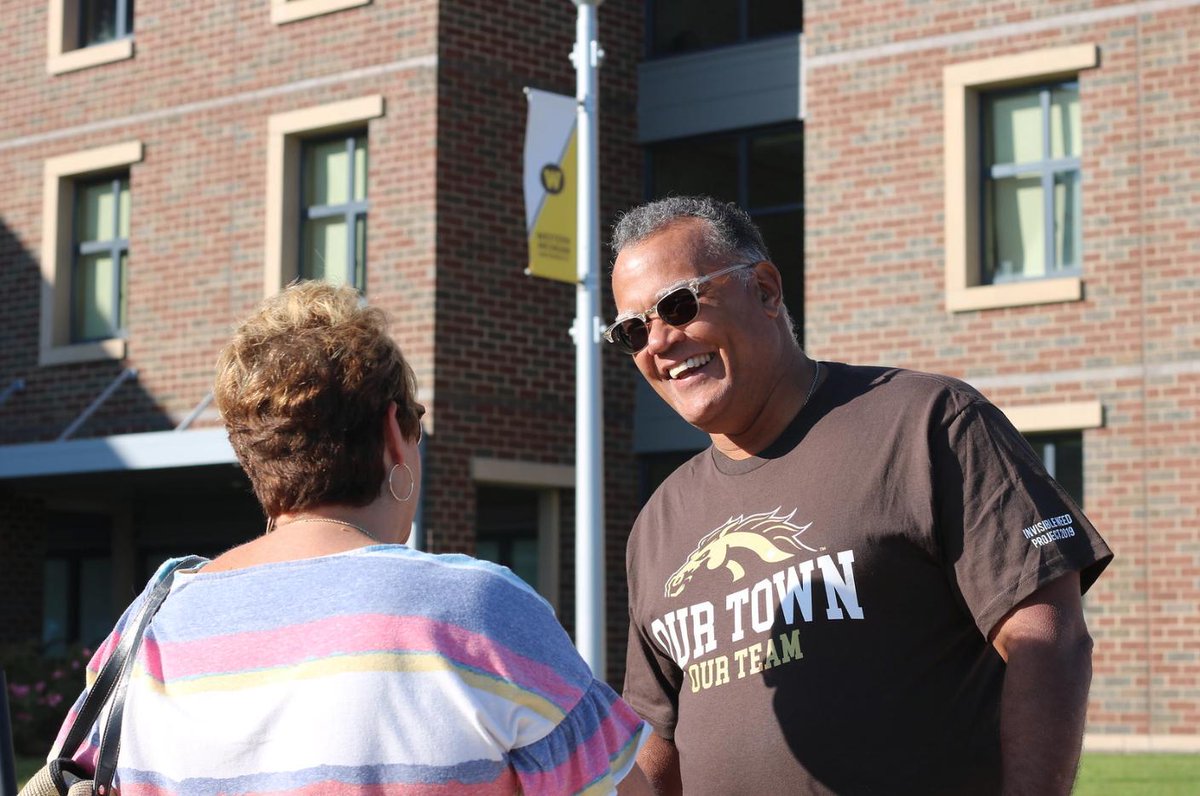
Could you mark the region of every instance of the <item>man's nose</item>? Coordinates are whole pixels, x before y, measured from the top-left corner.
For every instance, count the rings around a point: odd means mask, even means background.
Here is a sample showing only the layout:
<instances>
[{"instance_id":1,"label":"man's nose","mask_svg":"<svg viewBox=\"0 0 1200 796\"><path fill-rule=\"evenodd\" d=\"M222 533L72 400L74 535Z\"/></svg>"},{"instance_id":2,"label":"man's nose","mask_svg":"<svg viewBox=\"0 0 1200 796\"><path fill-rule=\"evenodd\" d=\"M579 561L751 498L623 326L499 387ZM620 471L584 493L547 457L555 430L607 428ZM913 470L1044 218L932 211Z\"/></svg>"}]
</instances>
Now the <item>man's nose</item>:
<instances>
[{"instance_id":1,"label":"man's nose","mask_svg":"<svg viewBox=\"0 0 1200 796\"><path fill-rule=\"evenodd\" d=\"M646 349L650 354L654 355L666 350L677 341L677 336L682 336L681 330L665 322L660 318L654 318L647 321L648 325L648 339Z\"/></svg>"}]
</instances>

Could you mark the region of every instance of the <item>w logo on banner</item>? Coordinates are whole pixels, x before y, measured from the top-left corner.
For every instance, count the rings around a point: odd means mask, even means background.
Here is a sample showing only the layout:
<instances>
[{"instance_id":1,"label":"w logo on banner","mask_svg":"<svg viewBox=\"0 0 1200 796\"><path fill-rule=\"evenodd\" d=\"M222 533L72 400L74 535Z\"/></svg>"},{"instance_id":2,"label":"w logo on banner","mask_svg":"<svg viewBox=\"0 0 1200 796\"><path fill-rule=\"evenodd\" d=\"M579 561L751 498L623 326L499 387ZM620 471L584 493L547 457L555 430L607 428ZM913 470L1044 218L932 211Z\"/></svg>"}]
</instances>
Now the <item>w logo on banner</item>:
<instances>
[{"instance_id":1,"label":"w logo on banner","mask_svg":"<svg viewBox=\"0 0 1200 796\"><path fill-rule=\"evenodd\" d=\"M541 183L545 191L552 195L556 195L562 192L565 182L565 176L563 170L555 164L547 164L541 168Z\"/></svg>"},{"instance_id":2,"label":"w logo on banner","mask_svg":"<svg viewBox=\"0 0 1200 796\"><path fill-rule=\"evenodd\" d=\"M524 157L524 189L529 256L528 274L573 283L578 281L576 257L576 131L576 98L527 88L528 111Z\"/></svg>"}]
</instances>

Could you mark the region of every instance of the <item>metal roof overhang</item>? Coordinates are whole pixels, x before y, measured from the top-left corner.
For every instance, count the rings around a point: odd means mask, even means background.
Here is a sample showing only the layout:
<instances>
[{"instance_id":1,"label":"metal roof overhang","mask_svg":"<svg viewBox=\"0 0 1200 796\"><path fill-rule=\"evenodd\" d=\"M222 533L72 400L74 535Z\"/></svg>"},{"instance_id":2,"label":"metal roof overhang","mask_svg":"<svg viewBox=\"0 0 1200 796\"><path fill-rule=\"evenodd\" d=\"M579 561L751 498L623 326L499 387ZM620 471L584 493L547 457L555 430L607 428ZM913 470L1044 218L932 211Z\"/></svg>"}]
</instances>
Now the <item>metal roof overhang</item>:
<instances>
[{"instance_id":1,"label":"metal roof overhang","mask_svg":"<svg viewBox=\"0 0 1200 796\"><path fill-rule=\"evenodd\" d=\"M56 441L0 446L0 480L53 475L141 470L153 470L238 463L224 428L152 432L118 435L100 438Z\"/></svg>"}]
</instances>

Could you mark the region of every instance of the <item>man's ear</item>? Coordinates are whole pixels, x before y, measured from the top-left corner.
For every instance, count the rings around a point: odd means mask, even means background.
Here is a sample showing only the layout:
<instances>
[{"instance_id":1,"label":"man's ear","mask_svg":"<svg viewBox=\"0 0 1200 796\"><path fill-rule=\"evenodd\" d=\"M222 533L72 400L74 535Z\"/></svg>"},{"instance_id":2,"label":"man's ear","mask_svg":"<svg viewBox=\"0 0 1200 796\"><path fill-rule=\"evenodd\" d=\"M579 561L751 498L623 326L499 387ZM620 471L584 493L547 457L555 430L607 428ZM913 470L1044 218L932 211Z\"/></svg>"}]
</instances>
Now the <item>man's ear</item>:
<instances>
[{"instance_id":1,"label":"man's ear","mask_svg":"<svg viewBox=\"0 0 1200 796\"><path fill-rule=\"evenodd\" d=\"M754 268L756 282L755 287L760 301L770 317L776 317L779 313L783 303L782 282L781 274L775 264L769 261L764 261L757 264Z\"/></svg>"}]
</instances>

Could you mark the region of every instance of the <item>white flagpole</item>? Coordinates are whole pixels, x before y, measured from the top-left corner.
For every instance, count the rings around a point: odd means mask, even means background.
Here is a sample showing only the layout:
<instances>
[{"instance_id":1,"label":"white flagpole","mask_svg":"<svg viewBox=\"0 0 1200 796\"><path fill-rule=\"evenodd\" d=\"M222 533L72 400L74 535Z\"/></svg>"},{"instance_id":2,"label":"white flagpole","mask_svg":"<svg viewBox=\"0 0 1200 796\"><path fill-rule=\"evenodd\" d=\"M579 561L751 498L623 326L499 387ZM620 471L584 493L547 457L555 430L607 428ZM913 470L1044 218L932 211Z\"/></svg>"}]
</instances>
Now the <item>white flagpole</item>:
<instances>
[{"instance_id":1,"label":"white flagpole","mask_svg":"<svg viewBox=\"0 0 1200 796\"><path fill-rule=\"evenodd\" d=\"M577 649L597 677L605 678L605 651L603 454L600 355L599 202L597 71L603 53L597 40L597 8L603 0L572 0L577 7L576 41L572 56L577 78L578 191L577 196L577 309L573 334L576 347L576 367L575 626Z\"/></svg>"}]
</instances>

